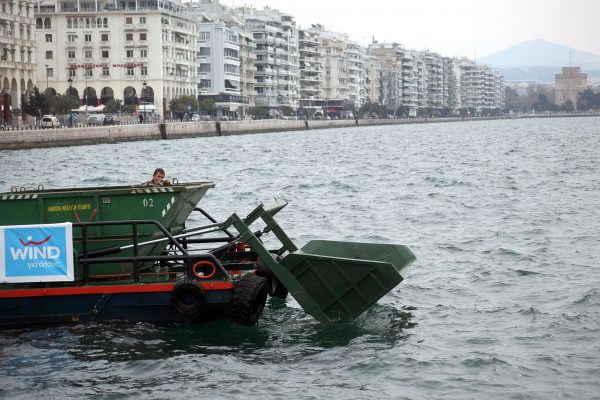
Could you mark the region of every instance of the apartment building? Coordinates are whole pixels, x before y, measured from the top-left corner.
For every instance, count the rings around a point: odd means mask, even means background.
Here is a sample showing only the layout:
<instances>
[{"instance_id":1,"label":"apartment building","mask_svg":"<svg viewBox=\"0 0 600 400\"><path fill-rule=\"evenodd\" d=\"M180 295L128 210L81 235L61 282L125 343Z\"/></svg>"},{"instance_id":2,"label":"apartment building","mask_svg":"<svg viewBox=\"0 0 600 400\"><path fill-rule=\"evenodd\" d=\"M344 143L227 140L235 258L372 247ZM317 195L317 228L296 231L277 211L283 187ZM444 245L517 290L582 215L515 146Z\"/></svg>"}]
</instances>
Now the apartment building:
<instances>
[{"instance_id":1,"label":"apartment building","mask_svg":"<svg viewBox=\"0 0 600 400\"><path fill-rule=\"evenodd\" d=\"M255 70L254 74L255 82L255 105L272 108L275 114L275 108L286 106L296 109L299 107L299 94L298 90L299 74L298 34L295 20L293 16L268 7L260 10L249 7L240 7L235 10L237 16L244 21L246 29L252 36L255 42L256 50Z\"/></svg>"},{"instance_id":2,"label":"apartment building","mask_svg":"<svg viewBox=\"0 0 600 400\"><path fill-rule=\"evenodd\" d=\"M222 5L217 1L209 0L202 0L194 3L187 3L192 17L196 20L198 33L198 89L199 99L213 99L215 103L217 116L241 117L245 114L244 109L254 104L254 52L255 48L254 41L249 33L244 30L244 21L236 17L235 11Z\"/></svg>"},{"instance_id":3,"label":"apartment building","mask_svg":"<svg viewBox=\"0 0 600 400\"><path fill-rule=\"evenodd\" d=\"M50 93L65 93L69 90L81 99L81 104L89 107L105 104L112 99L120 99L123 104L136 107L142 102L150 104L147 108L166 118L169 101L182 95L195 96L197 92L196 79L197 30L194 20L189 17L187 7L178 2L167 0L151 0L131 2L122 2L114 0L41 0L35 4L35 15L38 62L37 67L38 86Z\"/></svg>"},{"instance_id":4,"label":"apartment building","mask_svg":"<svg viewBox=\"0 0 600 400\"><path fill-rule=\"evenodd\" d=\"M460 88L460 64L459 59L448 57L443 57L443 83L442 96L443 100L442 103L444 107L447 107L453 110L457 110L463 107L462 102Z\"/></svg>"},{"instance_id":5,"label":"apartment building","mask_svg":"<svg viewBox=\"0 0 600 400\"><path fill-rule=\"evenodd\" d=\"M240 66L240 34L237 29L227 27L224 22L217 21L215 22L200 22L197 26L199 36L198 41L199 48L198 55L198 74L200 90L199 94L201 99L211 98L215 101L217 117L226 116L233 117L241 113L241 108L243 101L241 97Z\"/></svg>"},{"instance_id":6,"label":"apartment building","mask_svg":"<svg viewBox=\"0 0 600 400\"><path fill-rule=\"evenodd\" d=\"M424 64L425 94L425 106L431 109L441 109L444 105L443 99L444 69L443 57L437 53L426 51L421 53L421 58Z\"/></svg>"},{"instance_id":7,"label":"apartment building","mask_svg":"<svg viewBox=\"0 0 600 400\"><path fill-rule=\"evenodd\" d=\"M299 29L299 70L300 74L299 81L299 103L302 110L301 115L313 118L317 112L322 112L322 103L324 99L324 91L323 87L324 71L321 53L322 45L320 35L320 26L314 25L311 29Z\"/></svg>"},{"instance_id":8,"label":"apartment building","mask_svg":"<svg viewBox=\"0 0 600 400\"><path fill-rule=\"evenodd\" d=\"M13 112L20 108L21 104L25 103L35 84L35 66L36 62L34 17L33 2L28 0L0 0L0 125L11 124L13 117Z\"/></svg>"},{"instance_id":9,"label":"apartment building","mask_svg":"<svg viewBox=\"0 0 600 400\"><path fill-rule=\"evenodd\" d=\"M255 75L254 77L256 56L255 52L256 46L253 38L247 31L240 31L240 78L241 94L243 98L243 102L242 107L255 107ZM244 111L242 115L246 115Z\"/></svg>"},{"instance_id":10,"label":"apartment building","mask_svg":"<svg viewBox=\"0 0 600 400\"><path fill-rule=\"evenodd\" d=\"M364 103L370 102L371 103L379 103L379 90L380 76L383 66L381 62L378 58L364 53L364 82L363 86L364 92Z\"/></svg>"},{"instance_id":11,"label":"apartment building","mask_svg":"<svg viewBox=\"0 0 600 400\"><path fill-rule=\"evenodd\" d=\"M404 82L404 78L410 72L410 77L412 80L412 69L407 71L409 65L402 62L403 58L407 61L403 46L397 43L379 43L375 42L369 45L368 54L378 60L381 64L381 69L379 75L379 88L378 103L386 108L390 114L394 115L400 111L403 104ZM416 83L415 85L415 97L416 95Z\"/></svg>"}]
</instances>

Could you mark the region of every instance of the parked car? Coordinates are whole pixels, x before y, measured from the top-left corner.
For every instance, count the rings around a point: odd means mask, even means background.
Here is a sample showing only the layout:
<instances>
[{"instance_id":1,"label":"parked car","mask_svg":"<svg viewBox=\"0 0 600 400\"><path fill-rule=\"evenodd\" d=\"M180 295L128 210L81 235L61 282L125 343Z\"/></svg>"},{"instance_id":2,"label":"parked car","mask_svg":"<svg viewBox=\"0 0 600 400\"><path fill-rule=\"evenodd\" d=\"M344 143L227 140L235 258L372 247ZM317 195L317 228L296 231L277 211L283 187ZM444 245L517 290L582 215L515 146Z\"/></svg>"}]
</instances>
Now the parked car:
<instances>
[{"instance_id":1,"label":"parked car","mask_svg":"<svg viewBox=\"0 0 600 400\"><path fill-rule=\"evenodd\" d=\"M114 115L107 115L103 123L105 125L117 125L121 123L121 119L119 115L114 114Z\"/></svg>"},{"instance_id":2,"label":"parked car","mask_svg":"<svg viewBox=\"0 0 600 400\"><path fill-rule=\"evenodd\" d=\"M200 121L200 115L195 113L191 115L191 121Z\"/></svg>"},{"instance_id":3,"label":"parked car","mask_svg":"<svg viewBox=\"0 0 600 400\"><path fill-rule=\"evenodd\" d=\"M57 117L53 115L45 115L42 117L41 126L43 128L60 128L61 124Z\"/></svg>"},{"instance_id":4,"label":"parked car","mask_svg":"<svg viewBox=\"0 0 600 400\"><path fill-rule=\"evenodd\" d=\"M92 114L88 116L87 120L87 124L90 125L102 125L104 122L106 118L107 117L103 114Z\"/></svg>"}]
</instances>

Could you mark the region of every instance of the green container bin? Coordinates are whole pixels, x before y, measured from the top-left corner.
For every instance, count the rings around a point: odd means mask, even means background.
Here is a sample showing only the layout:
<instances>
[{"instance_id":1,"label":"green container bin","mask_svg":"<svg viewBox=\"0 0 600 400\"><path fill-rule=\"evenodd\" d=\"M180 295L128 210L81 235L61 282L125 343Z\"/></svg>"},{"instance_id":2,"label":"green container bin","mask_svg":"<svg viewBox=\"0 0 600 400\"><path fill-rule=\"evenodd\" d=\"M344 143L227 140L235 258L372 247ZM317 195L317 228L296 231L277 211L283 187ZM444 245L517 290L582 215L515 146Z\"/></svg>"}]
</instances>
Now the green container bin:
<instances>
[{"instance_id":1,"label":"green container bin","mask_svg":"<svg viewBox=\"0 0 600 400\"><path fill-rule=\"evenodd\" d=\"M298 250L287 255L279 262L286 268L284 272L275 267L274 272L306 312L322 322L334 322L354 319L400 283L403 279L402 273L416 258L405 245L382 244L313 240Z\"/></svg>"}]
</instances>

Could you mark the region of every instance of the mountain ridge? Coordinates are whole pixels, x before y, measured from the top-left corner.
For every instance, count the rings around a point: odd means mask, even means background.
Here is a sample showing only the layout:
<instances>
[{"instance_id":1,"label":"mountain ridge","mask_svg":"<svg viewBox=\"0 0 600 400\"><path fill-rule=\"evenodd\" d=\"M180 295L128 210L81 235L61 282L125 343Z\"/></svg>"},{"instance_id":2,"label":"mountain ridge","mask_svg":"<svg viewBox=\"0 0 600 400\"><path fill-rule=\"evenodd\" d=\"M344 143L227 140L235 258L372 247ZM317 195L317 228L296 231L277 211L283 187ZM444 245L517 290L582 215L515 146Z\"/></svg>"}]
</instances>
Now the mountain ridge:
<instances>
[{"instance_id":1,"label":"mountain ridge","mask_svg":"<svg viewBox=\"0 0 600 400\"><path fill-rule=\"evenodd\" d=\"M512 68L527 67L559 67L572 65L592 69L600 69L600 55L598 55L541 39L537 39L520 43L482 58L477 61L480 63L486 64L492 67Z\"/></svg>"}]
</instances>

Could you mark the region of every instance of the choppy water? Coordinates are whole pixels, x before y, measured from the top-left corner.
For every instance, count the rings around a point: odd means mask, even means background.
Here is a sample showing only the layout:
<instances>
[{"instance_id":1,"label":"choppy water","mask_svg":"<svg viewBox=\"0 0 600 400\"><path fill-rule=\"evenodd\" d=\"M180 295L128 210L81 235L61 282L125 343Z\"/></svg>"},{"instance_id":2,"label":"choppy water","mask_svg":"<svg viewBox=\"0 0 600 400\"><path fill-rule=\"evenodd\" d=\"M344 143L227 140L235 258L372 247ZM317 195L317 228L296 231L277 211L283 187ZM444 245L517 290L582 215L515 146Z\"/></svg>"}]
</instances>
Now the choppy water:
<instances>
[{"instance_id":1,"label":"choppy water","mask_svg":"<svg viewBox=\"0 0 600 400\"><path fill-rule=\"evenodd\" d=\"M187 399L283 399L585 399L600 398L600 162L600 118L564 118L374 127L17 151L0 151L0 192L14 186L70 187L137 183L147 180L157 165L181 181L212 180L218 185L200 203L220 220L234 211L245 214L259 202L282 196L291 203L277 218L297 244L316 238L409 244L418 258L403 283L353 323L327 326L308 318L291 298L285 303L270 303L258 325L248 329L223 320L197 326L95 325L0 332L0 398Z\"/></svg>"}]
</instances>

